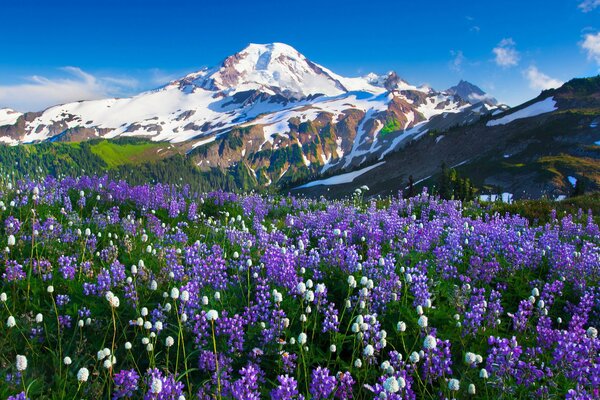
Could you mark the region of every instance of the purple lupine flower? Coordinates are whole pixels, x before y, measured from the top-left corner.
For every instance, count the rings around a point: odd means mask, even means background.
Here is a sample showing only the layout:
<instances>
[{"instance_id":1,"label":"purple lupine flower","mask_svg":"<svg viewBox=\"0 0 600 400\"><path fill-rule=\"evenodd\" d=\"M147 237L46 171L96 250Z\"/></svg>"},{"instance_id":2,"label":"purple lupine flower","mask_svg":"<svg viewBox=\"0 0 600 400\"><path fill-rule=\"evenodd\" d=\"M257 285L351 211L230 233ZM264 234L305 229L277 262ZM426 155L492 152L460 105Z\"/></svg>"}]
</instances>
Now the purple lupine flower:
<instances>
[{"instance_id":1,"label":"purple lupine flower","mask_svg":"<svg viewBox=\"0 0 600 400\"><path fill-rule=\"evenodd\" d=\"M115 386L113 392L113 400L125 398L129 398L133 397L135 393L138 389L139 376L133 368L129 370L122 370L114 375L114 382Z\"/></svg>"}]
</instances>

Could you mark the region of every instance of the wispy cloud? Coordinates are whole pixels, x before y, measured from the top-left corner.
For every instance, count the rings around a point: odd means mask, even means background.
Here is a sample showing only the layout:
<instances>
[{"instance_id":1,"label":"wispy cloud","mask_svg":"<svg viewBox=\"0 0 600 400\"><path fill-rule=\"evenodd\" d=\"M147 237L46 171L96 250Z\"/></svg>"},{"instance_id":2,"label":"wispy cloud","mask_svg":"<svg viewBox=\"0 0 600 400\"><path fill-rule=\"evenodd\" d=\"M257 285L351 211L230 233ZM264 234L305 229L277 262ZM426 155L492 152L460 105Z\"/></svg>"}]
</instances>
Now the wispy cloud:
<instances>
[{"instance_id":1,"label":"wispy cloud","mask_svg":"<svg viewBox=\"0 0 600 400\"><path fill-rule=\"evenodd\" d=\"M450 69L456 72L462 72L462 67L465 61L465 57L462 51L460 50L457 51L451 50L450 53L453 58L452 59L449 64Z\"/></svg>"},{"instance_id":2,"label":"wispy cloud","mask_svg":"<svg viewBox=\"0 0 600 400\"><path fill-rule=\"evenodd\" d=\"M479 28L481 27L475 24L475 18L474 18L470 16L465 16L465 18L468 22L470 26L469 29L470 33L471 32L479 33L481 29Z\"/></svg>"},{"instance_id":3,"label":"wispy cloud","mask_svg":"<svg viewBox=\"0 0 600 400\"><path fill-rule=\"evenodd\" d=\"M525 76L529 83L529 88L536 90L543 90L560 87L563 83L562 81L552 78L538 70L538 68L532 65L523 72Z\"/></svg>"},{"instance_id":4,"label":"wispy cloud","mask_svg":"<svg viewBox=\"0 0 600 400\"><path fill-rule=\"evenodd\" d=\"M600 32L594 34L590 33L584 35L584 40L580 44L581 48L587 52L587 56L589 60L594 60L600 66Z\"/></svg>"},{"instance_id":5,"label":"wispy cloud","mask_svg":"<svg viewBox=\"0 0 600 400\"><path fill-rule=\"evenodd\" d=\"M600 0L584 0L584 1L580 3L578 7L584 12L589 12L600 6Z\"/></svg>"},{"instance_id":6,"label":"wispy cloud","mask_svg":"<svg viewBox=\"0 0 600 400\"><path fill-rule=\"evenodd\" d=\"M56 78L49 78L38 75L28 77L24 83L9 85L0 85L0 107L8 107L23 111L34 111L41 110L53 105L82 100L90 100L108 97L120 96L138 86L137 80L125 77L98 77L84 71L78 67L68 66L59 69L63 72L63 76Z\"/></svg>"},{"instance_id":7,"label":"wispy cloud","mask_svg":"<svg viewBox=\"0 0 600 400\"><path fill-rule=\"evenodd\" d=\"M495 60L496 64L504 68L512 67L518 65L520 57L519 53L516 49L516 44L512 38L503 38L500 42L492 51L495 55Z\"/></svg>"}]
</instances>

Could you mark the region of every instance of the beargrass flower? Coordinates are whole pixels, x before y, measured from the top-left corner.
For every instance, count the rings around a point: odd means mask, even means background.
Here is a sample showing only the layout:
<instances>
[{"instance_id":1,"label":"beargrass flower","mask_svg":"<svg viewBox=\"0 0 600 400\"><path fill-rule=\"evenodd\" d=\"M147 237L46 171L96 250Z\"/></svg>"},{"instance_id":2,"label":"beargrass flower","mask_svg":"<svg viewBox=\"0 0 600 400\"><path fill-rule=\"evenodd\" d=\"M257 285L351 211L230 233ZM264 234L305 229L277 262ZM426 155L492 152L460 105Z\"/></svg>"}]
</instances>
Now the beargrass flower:
<instances>
[{"instance_id":1,"label":"beargrass flower","mask_svg":"<svg viewBox=\"0 0 600 400\"><path fill-rule=\"evenodd\" d=\"M89 376L89 371L87 368L83 367L79 369L77 375L77 380L82 383L87 381Z\"/></svg>"},{"instance_id":2,"label":"beargrass flower","mask_svg":"<svg viewBox=\"0 0 600 400\"><path fill-rule=\"evenodd\" d=\"M430 335L427 335L424 340L424 348L427 349L435 349L437 345L437 340L434 336Z\"/></svg>"},{"instance_id":3,"label":"beargrass flower","mask_svg":"<svg viewBox=\"0 0 600 400\"><path fill-rule=\"evenodd\" d=\"M213 309L210 309L206 314L206 319L209 321L213 321L217 320L219 316L217 311Z\"/></svg>"},{"instance_id":4,"label":"beargrass flower","mask_svg":"<svg viewBox=\"0 0 600 400\"><path fill-rule=\"evenodd\" d=\"M16 366L17 370L21 372L26 370L28 365L28 361L25 355L17 355L16 358Z\"/></svg>"},{"instance_id":5,"label":"beargrass flower","mask_svg":"<svg viewBox=\"0 0 600 400\"><path fill-rule=\"evenodd\" d=\"M452 378L454 379L450 379L448 383L448 389L451 391L458 391L460 388L460 383L458 379Z\"/></svg>"},{"instance_id":6,"label":"beargrass flower","mask_svg":"<svg viewBox=\"0 0 600 400\"><path fill-rule=\"evenodd\" d=\"M474 384L472 382L470 385L469 383L468 390L468 394L473 395L477 394L476 393L476 388Z\"/></svg>"}]
</instances>

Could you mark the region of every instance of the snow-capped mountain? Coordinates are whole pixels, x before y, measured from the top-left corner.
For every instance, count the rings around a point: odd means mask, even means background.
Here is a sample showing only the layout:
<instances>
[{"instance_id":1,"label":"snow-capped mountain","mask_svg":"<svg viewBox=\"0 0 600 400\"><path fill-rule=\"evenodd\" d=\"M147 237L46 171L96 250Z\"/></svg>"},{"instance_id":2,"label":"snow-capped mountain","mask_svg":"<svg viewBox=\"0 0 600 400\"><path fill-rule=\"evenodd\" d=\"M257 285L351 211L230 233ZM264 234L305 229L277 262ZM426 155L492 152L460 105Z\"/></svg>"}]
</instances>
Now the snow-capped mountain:
<instances>
[{"instance_id":1,"label":"snow-capped mountain","mask_svg":"<svg viewBox=\"0 0 600 400\"><path fill-rule=\"evenodd\" d=\"M439 92L427 87L412 86L393 72L383 75L370 74L363 77L351 78L343 77L309 60L292 47L281 43L251 44L238 53L226 58L219 66L194 72L163 87L128 98L116 98L77 102L54 106L42 112L21 114L7 109L0 110L0 141L11 144L51 141L80 141L95 137L108 138L135 136L177 144L201 168L219 167L224 168L242 163L259 184L267 185L282 180L291 180L338 169L353 168L369 160L380 158L432 130L443 130L453 126L471 123L496 110L497 106L477 87L464 82L446 91Z\"/></svg>"},{"instance_id":2,"label":"snow-capped mountain","mask_svg":"<svg viewBox=\"0 0 600 400\"><path fill-rule=\"evenodd\" d=\"M481 89L477 86L467 81L461 80L457 85L450 88L446 90L447 93L453 95L457 95L464 99L472 104L483 103L494 106L498 104L498 101L493 97L487 94Z\"/></svg>"}]
</instances>

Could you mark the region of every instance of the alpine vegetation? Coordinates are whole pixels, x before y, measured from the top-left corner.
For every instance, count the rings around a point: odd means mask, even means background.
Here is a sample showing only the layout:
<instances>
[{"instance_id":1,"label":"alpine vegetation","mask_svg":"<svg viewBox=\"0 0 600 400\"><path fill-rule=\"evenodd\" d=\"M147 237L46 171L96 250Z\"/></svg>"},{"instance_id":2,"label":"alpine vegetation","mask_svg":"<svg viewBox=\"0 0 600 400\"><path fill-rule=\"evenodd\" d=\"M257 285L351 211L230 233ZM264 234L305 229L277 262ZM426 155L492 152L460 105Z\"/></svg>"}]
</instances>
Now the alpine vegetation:
<instances>
[{"instance_id":1,"label":"alpine vegetation","mask_svg":"<svg viewBox=\"0 0 600 400\"><path fill-rule=\"evenodd\" d=\"M425 192L408 200L401 196L364 200L361 193L340 201L218 192L196 193L187 186L149 185L135 186L100 176L32 181L0 179L0 322L4 325L0 337L0 397L11 399L286 399L557 398L580 399L597 398L600 381L600 290L600 230L590 213L552 215L548 224L535 224L518 215L499 215L483 204L441 200Z\"/></svg>"}]
</instances>

